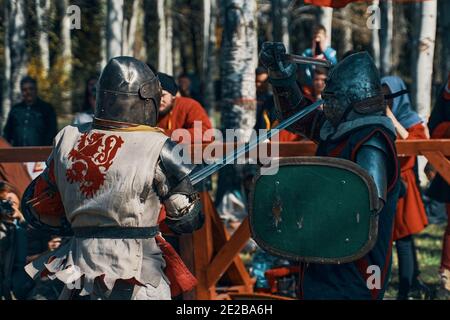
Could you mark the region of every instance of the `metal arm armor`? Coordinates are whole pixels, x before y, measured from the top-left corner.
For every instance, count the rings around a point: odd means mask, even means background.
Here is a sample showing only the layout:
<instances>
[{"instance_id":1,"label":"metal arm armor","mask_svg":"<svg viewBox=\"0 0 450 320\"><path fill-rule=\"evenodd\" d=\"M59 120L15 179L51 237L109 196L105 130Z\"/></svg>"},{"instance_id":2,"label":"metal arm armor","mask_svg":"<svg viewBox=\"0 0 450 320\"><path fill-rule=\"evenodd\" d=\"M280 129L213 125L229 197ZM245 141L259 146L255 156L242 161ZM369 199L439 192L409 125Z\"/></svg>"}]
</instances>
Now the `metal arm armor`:
<instances>
[{"instance_id":1,"label":"metal arm armor","mask_svg":"<svg viewBox=\"0 0 450 320\"><path fill-rule=\"evenodd\" d=\"M174 232L178 234L185 233L190 233L198 229L203 225L204 217L200 209L200 204L198 192L194 188L190 180L189 175L196 165L186 164L181 161L181 155L177 154L176 143L167 140L161 151L158 165L155 174L155 183L157 192L165 206L167 215L166 220L167 226Z\"/></svg>"},{"instance_id":2,"label":"metal arm armor","mask_svg":"<svg viewBox=\"0 0 450 320\"><path fill-rule=\"evenodd\" d=\"M383 138L378 135L374 135L361 146L357 152L356 159L356 163L365 169L372 177L376 185L378 194L379 201L378 212L381 211L387 199L388 175L389 168L388 167L389 152L386 143Z\"/></svg>"}]
</instances>

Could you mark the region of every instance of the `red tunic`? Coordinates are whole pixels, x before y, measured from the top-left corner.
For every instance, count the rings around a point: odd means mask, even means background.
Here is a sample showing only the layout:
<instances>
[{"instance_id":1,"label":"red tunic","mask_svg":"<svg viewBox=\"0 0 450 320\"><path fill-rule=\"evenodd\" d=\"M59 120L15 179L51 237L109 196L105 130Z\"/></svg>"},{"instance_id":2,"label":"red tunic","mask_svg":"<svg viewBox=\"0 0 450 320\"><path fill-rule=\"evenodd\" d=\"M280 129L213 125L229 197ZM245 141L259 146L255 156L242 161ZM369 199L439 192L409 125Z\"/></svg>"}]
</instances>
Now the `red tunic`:
<instances>
[{"instance_id":1,"label":"red tunic","mask_svg":"<svg viewBox=\"0 0 450 320\"><path fill-rule=\"evenodd\" d=\"M187 129L191 135L191 141L183 141L183 138L171 139L178 143L182 142L186 143L203 142L212 142L213 139L205 139L203 135L205 131L212 128L212 126L207 114L202 106L196 101L190 98L184 97L176 97L172 110L166 115L160 119L159 118L158 126L163 129L168 136L172 136L173 131L176 129ZM194 128L194 121L201 121L201 131Z\"/></svg>"},{"instance_id":2,"label":"red tunic","mask_svg":"<svg viewBox=\"0 0 450 320\"><path fill-rule=\"evenodd\" d=\"M401 167L401 178L406 184L406 193L404 197L399 199L397 205L397 210L395 218L394 233L394 240L400 239L407 236L421 232L428 224L426 213L422 200L421 195L416 183L416 178L413 170L417 158L413 156L411 157L403 157L399 158ZM426 139L425 129L422 124L416 124L408 129L409 135L407 140L422 139Z\"/></svg>"}]
</instances>

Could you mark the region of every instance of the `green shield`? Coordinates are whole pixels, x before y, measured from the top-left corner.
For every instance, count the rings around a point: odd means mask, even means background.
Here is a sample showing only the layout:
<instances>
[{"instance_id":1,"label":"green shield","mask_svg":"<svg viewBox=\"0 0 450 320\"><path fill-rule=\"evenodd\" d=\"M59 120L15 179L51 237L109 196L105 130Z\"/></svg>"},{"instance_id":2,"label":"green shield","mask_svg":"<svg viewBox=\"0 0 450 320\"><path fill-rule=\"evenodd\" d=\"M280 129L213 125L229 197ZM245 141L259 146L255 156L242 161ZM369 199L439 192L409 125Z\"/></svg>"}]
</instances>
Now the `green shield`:
<instances>
[{"instance_id":1,"label":"green shield","mask_svg":"<svg viewBox=\"0 0 450 320\"><path fill-rule=\"evenodd\" d=\"M319 263L343 263L353 261L363 256L373 247L377 234L377 219L376 208L378 201L375 183L368 173L358 165L348 160L326 157L294 157L278 159L271 164L274 169L278 164L278 172L272 174L258 172L251 191L249 216L252 235L256 242L264 249L276 255L299 261Z\"/></svg>"}]
</instances>

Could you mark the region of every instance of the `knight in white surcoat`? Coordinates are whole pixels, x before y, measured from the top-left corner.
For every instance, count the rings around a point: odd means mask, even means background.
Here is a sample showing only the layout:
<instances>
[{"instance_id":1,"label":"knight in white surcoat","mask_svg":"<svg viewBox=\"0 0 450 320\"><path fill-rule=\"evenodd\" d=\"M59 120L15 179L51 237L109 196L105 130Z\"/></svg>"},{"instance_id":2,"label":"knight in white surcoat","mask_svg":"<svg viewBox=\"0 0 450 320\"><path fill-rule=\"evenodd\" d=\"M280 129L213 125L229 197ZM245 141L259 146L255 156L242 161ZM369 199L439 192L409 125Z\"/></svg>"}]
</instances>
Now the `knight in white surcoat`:
<instances>
[{"instance_id":1,"label":"knight in white surcoat","mask_svg":"<svg viewBox=\"0 0 450 320\"><path fill-rule=\"evenodd\" d=\"M92 299L171 299L170 279L167 275L167 257L161 250L162 239L157 225L163 220L175 234L190 233L202 227L203 219L197 193L190 182L189 175L195 166L182 163L174 143L156 126L161 95L160 81L146 64L131 57L116 57L109 61L98 80L96 113L93 122L81 125L69 125L60 131L54 141L53 149L44 172L30 184L23 197L22 205L28 224L47 233L69 236L69 240L56 251L45 254L26 266L26 271L33 279L44 276L62 281L65 286L60 298L88 297ZM165 206L166 217L161 217L161 206Z\"/></svg>"}]
</instances>

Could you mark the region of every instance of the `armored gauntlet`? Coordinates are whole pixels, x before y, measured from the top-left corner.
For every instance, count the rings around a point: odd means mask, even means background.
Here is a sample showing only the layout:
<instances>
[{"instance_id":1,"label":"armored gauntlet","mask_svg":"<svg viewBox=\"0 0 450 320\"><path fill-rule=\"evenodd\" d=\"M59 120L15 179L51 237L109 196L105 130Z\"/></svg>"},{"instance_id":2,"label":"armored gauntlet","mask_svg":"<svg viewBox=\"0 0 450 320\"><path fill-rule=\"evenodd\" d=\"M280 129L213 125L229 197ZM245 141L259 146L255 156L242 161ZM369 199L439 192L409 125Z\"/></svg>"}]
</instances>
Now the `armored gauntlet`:
<instances>
[{"instance_id":1,"label":"armored gauntlet","mask_svg":"<svg viewBox=\"0 0 450 320\"><path fill-rule=\"evenodd\" d=\"M281 121L291 116L309 105L310 101L304 98L300 88L296 81L296 73L297 69L296 64L290 62L285 59L286 50L283 43L275 42L264 42L260 54L260 62L268 69L269 77L269 81L272 85L277 118ZM320 118L321 111L315 111L308 116L292 125L292 126L286 129L314 140L320 127L321 123Z\"/></svg>"},{"instance_id":2,"label":"armored gauntlet","mask_svg":"<svg viewBox=\"0 0 450 320\"><path fill-rule=\"evenodd\" d=\"M199 195L192 185L188 175L193 170L195 166L182 163L179 155L175 151L176 144L168 139L161 152L159 161L156 169L154 178L156 191L165 206L167 215L166 220L167 226L174 232L178 234L185 233L190 233L198 229L203 225L204 217L200 209Z\"/></svg>"}]
</instances>

